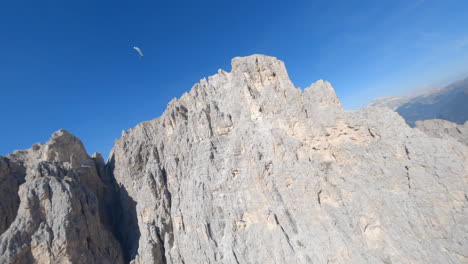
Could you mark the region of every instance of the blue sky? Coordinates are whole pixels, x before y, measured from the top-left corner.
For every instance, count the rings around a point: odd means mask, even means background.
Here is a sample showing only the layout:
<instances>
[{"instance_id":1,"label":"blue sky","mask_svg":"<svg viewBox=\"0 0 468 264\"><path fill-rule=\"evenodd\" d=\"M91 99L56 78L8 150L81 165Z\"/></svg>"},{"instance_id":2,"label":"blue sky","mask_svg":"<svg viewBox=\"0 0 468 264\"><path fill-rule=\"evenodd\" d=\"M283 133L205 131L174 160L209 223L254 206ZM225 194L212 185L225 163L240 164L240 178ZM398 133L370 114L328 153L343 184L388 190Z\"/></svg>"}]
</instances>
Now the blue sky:
<instances>
[{"instance_id":1,"label":"blue sky","mask_svg":"<svg viewBox=\"0 0 468 264\"><path fill-rule=\"evenodd\" d=\"M116 138L120 137L121 131L128 129L145 120L153 119L161 114L170 100L188 90L203 77L215 74L218 68L230 70L230 58L259 53L277 57L285 62L292 81L299 87L306 87L318 79L326 79L332 83L345 108L352 109L365 105L376 97L401 94L410 90L432 85L441 85L468 75L468 1L457 0L327 1L279 1L275 0L263 1L86 1L41 1L3 0L0 4L0 105L2 116L0 131L0 155L5 155L16 149L28 148L36 142L45 142L54 131L64 128L81 138L90 153L98 151L107 156ZM132 46L140 46L146 55L140 60Z\"/></svg>"}]
</instances>

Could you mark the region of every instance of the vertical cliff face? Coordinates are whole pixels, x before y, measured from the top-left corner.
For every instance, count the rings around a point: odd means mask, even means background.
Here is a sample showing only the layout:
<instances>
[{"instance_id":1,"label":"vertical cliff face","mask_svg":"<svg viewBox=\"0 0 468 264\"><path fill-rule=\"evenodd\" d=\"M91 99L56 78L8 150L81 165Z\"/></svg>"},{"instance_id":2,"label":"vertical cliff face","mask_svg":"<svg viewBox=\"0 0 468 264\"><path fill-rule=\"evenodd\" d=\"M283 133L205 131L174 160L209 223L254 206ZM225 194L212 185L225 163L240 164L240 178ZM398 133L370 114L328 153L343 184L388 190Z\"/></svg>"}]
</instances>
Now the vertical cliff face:
<instances>
[{"instance_id":1,"label":"vertical cliff face","mask_svg":"<svg viewBox=\"0 0 468 264\"><path fill-rule=\"evenodd\" d=\"M331 85L321 80L302 90L294 87L282 62L272 57L254 55L233 59L231 73L219 70L218 74L202 80L180 98L172 100L161 117L142 123L127 131L116 142L107 165L98 153L89 157L79 139L63 130L54 133L49 142L0 158L0 263L300 263L466 263L468 259L468 148L457 132L465 128L449 124L421 123L418 129L410 128L396 112L370 106L359 111L344 111Z\"/></svg>"},{"instance_id":2,"label":"vertical cliff face","mask_svg":"<svg viewBox=\"0 0 468 264\"><path fill-rule=\"evenodd\" d=\"M454 141L429 138L419 130L409 128L397 113L378 108L367 108L357 112L343 111L331 85L320 80L303 91L293 86L281 61L271 57L255 55L232 60L232 72L224 71L201 81L179 99L174 99L161 117L141 124L123 134L116 144L111 155L110 168L120 188L120 200L124 209L120 224L120 236L128 262L137 263L408 263L415 262L430 263L467 261L467 180L467 147Z\"/></svg>"},{"instance_id":3,"label":"vertical cliff face","mask_svg":"<svg viewBox=\"0 0 468 264\"><path fill-rule=\"evenodd\" d=\"M82 143L75 137L63 129L53 134L49 142L45 144L35 144L31 149L19 151L5 158L0 158L0 190L4 190L0 204L2 211L2 226L0 240L0 263L123 263L123 258L121 249L105 224L107 220L107 212L99 208L98 204L105 209L107 190L101 179L104 166L102 159L97 155L91 157L87 155Z\"/></svg>"},{"instance_id":4,"label":"vertical cliff face","mask_svg":"<svg viewBox=\"0 0 468 264\"><path fill-rule=\"evenodd\" d=\"M8 228L15 218L20 203L18 193L18 189L20 184L24 181L25 173L25 169L15 162L3 157L0 157L0 192L1 196L0 209L0 235Z\"/></svg>"},{"instance_id":5,"label":"vertical cliff face","mask_svg":"<svg viewBox=\"0 0 468 264\"><path fill-rule=\"evenodd\" d=\"M283 133L302 136L324 133L324 126L334 122L335 116L343 111L329 83L319 81L303 92L292 85L282 61L259 55L245 58L234 58L232 73L221 71L216 75L195 85L190 93L184 94L180 100L172 100L162 117L139 125L118 140L111 156L116 180L122 187L124 208L133 207L136 217L132 214L123 216L123 226L138 226L140 237L132 236L134 229L124 236L130 239L131 256L137 263L198 262L234 261L236 257L234 245L238 241L241 250L246 250L250 243L244 243L232 228L246 210L259 210L258 205L248 202L250 196L256 196L251 190L241 193L245 187L255 183L257 174L263 174L264 166L271 166L275 154L271 150L275 141L278 148L282 148ZM230 236L223 245L219 239L226 235ZM317 115L319 110L328 111L326 116ZM278 240L278 246L289 243L283 239ZM246 199L246 203L237 205L240 199ZM307 131L307 124L315 129ZM267 211L268 204L261 207ZM315 119L307 119L308 114ZM199 250L207 251L200 255Z\"/></svg>"}]
</instances>

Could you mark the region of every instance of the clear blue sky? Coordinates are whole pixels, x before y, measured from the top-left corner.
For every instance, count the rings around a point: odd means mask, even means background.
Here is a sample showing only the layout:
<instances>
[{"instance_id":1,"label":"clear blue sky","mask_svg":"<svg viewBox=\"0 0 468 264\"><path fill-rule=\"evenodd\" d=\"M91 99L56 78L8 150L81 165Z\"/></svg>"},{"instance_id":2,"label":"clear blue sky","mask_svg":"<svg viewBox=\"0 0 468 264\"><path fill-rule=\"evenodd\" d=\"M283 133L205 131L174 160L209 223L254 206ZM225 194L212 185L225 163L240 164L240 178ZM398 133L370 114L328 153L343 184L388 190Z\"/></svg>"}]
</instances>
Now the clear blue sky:
<instances>
[{"instance_id":1,"label":"clear blue sky","mask_svg":"<svg viewBox=\"0 0 468 264\"><path fill-rule=\"evenodd\" d=\"M29 148L33 143L46 141L53 132L61 128L67 129L82 139L90 153L98 151L107 156L115 140L122 132L145 120L153 119L161 114L170 100L188 90L203 77L215 74L219 67L230 72L230 61L232 57L259 53L274 56L284 61L295 85L304 88L318 79L326 79L332 83L345 108L352 109L366 104L373 98L390 95L397 95L421 86L446 83L468 73L468 0L457 0L327 1L323 0L289 1L223 1L86 1L46 1L1 0L0 5L0 104L2 116L0 131L0 155L4 155L16 149ZM140 60L132 46L140 46L146 56Z\"/></svg>"}]
</instances>

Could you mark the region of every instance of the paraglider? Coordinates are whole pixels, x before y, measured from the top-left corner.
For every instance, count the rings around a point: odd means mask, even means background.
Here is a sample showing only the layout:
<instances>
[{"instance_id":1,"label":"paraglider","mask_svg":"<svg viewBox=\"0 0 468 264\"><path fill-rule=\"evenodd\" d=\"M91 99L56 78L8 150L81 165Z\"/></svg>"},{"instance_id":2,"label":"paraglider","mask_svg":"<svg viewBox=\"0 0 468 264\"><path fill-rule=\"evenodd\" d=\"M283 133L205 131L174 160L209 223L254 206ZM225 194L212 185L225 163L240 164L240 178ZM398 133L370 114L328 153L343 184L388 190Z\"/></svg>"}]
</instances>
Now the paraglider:
<instances>
[{"instance_id":1,"label":"paraglider","mask_svg":"<svg viewBox=\"0 0 468 264\"><path fill-rule=\"evenodd\" d=\"M136 46L134 46L133 49L135 49L138 53L140 57L140 58L144 56L140 48Z\"/></svg>"}]
</instances>

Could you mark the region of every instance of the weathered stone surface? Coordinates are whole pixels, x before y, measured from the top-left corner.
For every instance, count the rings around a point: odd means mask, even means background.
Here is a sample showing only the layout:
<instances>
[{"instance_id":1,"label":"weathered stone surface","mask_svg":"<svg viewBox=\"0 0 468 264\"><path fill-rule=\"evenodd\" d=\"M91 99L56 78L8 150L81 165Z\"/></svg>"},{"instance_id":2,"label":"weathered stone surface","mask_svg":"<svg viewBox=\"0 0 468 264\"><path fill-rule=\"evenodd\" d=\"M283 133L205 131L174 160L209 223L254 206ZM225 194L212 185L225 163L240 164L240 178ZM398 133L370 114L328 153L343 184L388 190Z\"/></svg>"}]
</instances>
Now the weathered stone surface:
<instances>
[{"instance_id":1,"label":"weathered stone surface","mask_svg":"<svg viewBox=\"0 0 468 264\"><path fill-rule=\"evenodd\" d=\"M9 202L7 207L2 200L0 208L7 208L7 220L8 228L0 237L0 263L123 263L123 256L120 246L109 230L100 220L106 216L99 217L106 211L100 210L98 201L104 201L105 193L99 170L103 171L103 160L97 154L92 158L87 155L82 143L75 137L63 129L53 134L49 142L45 144L35 144L31 149L18 151L6 158L0 159L0 177L10 181L9 187L2 181L0 187L10 192L13 202ZM10 199L2 191L2 197ZM15 219L11 223L11 215Z\"/></svg>"},{"instance_id":2,"label":"weathered stone surface","mask_svg":"<svg viewBox=\"0 0 468 264\"><path fill-rule=\"evenodd\" d=\"M7 158L3 157L0 157L0 192L1 196L0 203L0 235L8 228L13 221L16 216L20 201L19 202L18 190L19 186L24 180L25 170L15 162L11 161Z\"/></svg>"},{"instance_id":3,"label":"weathered stone surface","mask_svg":"<svg viewBox=\"0 0 468 264\"><path fill-rule=\"evenodd\" d=\"M330 83L319 81L303 91L293 86L281 61L271 57L255 55L233 59L231 73L220 70L218 74L202 80L180 98L172 100L161 117L141 124L125 132L115 145L109 166L119 186L122 205L126 212L120 224L127 260L137 263L464 263L468 261L468 178L467 147L450 140L430 138L421 131L408 127L399 115L389 110L369 107L356 112L343 111Z\"/></svg>"},{"instance_id":4,"label":"weathered stone surface","mask_svg":"<svg viewBox=\"0 0 468 264\"><path fill-rule=\"evenodd\" d=\"M440 138L444 138L446 139L451 138L456 140L468 146L468 121L461 125L449 121L438 119L434 119L430 120L418 121L416 123L416 127L431 137Z\"/></svg>"},{"instance_id":5,"label":"weathered stone surface","mask_svg":"<svg viewBox=\"0 0 468 264\"><path fill-rule=\"evenodd\" d=\"M202 80L180 98L172 100L161 117L142 123L127 131L116 142L107 165L99 154L87 155L82 142L64 130L56 132L48 143L40 144L0 159L0 190L12 195L0 200L0 243L0 263L225 263L468 263L468 148L455 133L461 127L438 121L423 122L418 129L410 128L397 113L384 108L369 107L356 111L344 111L331 85L322 79L303 90L294 87L282 62L272 57L253 55L232 60L232 72L219 70L218 74Z\"/></svg>"}]
</instances>

